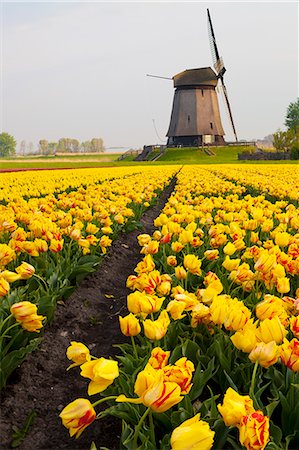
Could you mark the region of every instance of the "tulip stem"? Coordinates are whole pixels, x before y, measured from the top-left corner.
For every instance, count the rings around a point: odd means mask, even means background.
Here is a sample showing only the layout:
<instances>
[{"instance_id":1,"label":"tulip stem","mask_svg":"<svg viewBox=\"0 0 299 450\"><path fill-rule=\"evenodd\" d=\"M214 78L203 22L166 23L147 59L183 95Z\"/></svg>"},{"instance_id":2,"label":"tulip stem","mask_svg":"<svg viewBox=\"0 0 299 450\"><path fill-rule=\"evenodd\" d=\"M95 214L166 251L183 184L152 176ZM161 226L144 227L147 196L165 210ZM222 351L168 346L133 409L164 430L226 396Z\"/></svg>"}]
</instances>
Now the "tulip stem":
<instances>
[{"instance_id":1,"label":"tulip stem","mask_svg":"<svg viewBox=\"0 0 299 450\"><path fill-rule=\"evenodd\" d=\"M92 404L93 407L97 406L99 404L109 400L115 399L118 397L116 396L107 396L109 397L105 397L99 400Z\"/></svg>"},{"instance_id":2,"label":"tulip stem","mask_svg":"<svg viewBox=\"0 0 299 450\"><path fill-rule=\"evenodd\" d=\"M33 276L37 278L37 279L41 281L45 288L48 293L48 286L44 279L40 276L36 274L33 274Z\"/></svg>"},{"instance_id":3,"label":"tulip stem","mask_svg":"<svg viewBox=\"0 0 299 450\"><path fill-rule=\"evenodd\" d=\"M251 383L249 393L250 396L254 402L254 403L258 403L257 402L255 398L254 391L255 385L255 381L257 370L259 364L258 359L255 363L252 375ZM255 408L259 406L254 404Z\"/></svg>"},{"instance_id":4,"label":"tulip stem","mask_svg":"<svg viewBox=\"0 0 299 450\"><path fill-rule=\"evenodd\" d=\"M10 314L10 315L6 317L0 326L0 335L1 335L3 327L13 316L13 314Z\"/></svg>"},{"instance_id":5,"label":"tulip stem","mask_svg":"<svg viewBox=\"0 0 299 450\"><path fill-rule=\"evenodd\" d=\"M151 439L152 443L156 449L155 433L154 428L153 415L151 410L149 416L150 429Z\"/></svg>"},{"instance_id":6,"label":"tulip stem","mask_svg":"<svg viewBox=\"0 0 299 450\"><path fill-rule=\"evenodd\" d=\"M138 355L136 345L134 339L133 335L132 337L131 335L131 341L133 349L134 355L136 358L137 359L138 359Z\"/></svg>"},{"instance_id":7,"label":"tulip stem","mask_svg":"<svg viewBox=\"0 0 299 450\"><path fill-rule=\"evenodd\" d=\"M147 408L147 409L141 418L138 424L135 429L133 443L133 449L137 449L137 442L139 433L142 425L145 419L149 413L150 412L150 408Z\"/></svg>"}]
</instances>

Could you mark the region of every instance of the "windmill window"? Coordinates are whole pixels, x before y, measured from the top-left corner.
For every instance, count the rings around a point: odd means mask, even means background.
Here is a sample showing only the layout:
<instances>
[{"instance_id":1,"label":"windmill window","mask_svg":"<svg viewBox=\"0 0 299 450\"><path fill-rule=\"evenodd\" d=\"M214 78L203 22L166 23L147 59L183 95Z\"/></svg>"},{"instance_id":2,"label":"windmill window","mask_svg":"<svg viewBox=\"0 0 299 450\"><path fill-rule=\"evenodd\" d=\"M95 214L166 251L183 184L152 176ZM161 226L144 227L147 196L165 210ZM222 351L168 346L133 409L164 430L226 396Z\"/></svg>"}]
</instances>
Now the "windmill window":
<instances>
[{"instance_id":1,"label":"windmill window","mask_svg":"<svg viewBox=\"0 0 299 450\"><path fill-rule=\"evenodd\" d=\"M202 88L201 92L202 94L202 98L204 96L204 92Z\"/></svg>"},{"instance_id":2,"label":"windmill window","mask_svg":"<svg viewBox=\"0 0 299 450\"><path fill-rule=\"evenodd\" d=\"M188 124L190 121L190 115L188 115Z\"/></svg>"},{"instance_id":3,"label":"windmill window","mask_svg":"<svg viewBox=\"0 0 299 450\"><path fill-rule=\"evenodd\" d=\"M213 129L213 123L210 123L210 128Z\"/></svg>"}]
</instances>

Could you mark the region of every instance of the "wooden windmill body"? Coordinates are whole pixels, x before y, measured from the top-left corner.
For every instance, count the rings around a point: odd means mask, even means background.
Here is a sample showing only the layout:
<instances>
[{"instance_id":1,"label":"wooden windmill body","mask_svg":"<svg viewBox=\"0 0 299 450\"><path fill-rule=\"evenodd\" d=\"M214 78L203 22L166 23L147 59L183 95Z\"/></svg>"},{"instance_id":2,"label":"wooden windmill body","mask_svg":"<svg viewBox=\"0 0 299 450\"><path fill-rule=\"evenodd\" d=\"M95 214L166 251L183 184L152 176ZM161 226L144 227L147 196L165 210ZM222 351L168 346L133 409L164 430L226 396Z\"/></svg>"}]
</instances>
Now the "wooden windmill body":
<instances>
[{"instance_id":1,"label":"wooden windmill body","mask_svg":"<svg viewBox=\"0 0 299 450\"><path fill-rule=\"evenodd\" d=\"M217 145L224 144L224 132L221 121L218 100L216 90L218 79L216 74L211 67L186 70L178 74L173 77L175 91L171 116L169 128L167 134L168 139L167 146L199 146L205 144Z\"/></svg>"},{"instance_id":2,"label":"wooden windmill body","mask_svg":"<svg viewBox=\"0 0 299 450\"><path fill-rule=\"evenodd\" d=\"M221 145L225 144L224 137L225 134L222 126L216 89L217 85L223 93L225 104L236 141L238 141L224 79L225 68L222 59L219 54L209 11L207 9L208 21L208 29L214 66L214 70L210 67L199 68L186 70L175 75L171 78L152 75L147 75L153 77L173 80L175 91L169 128L167 134L167 146L172 147L183 147L207 145Z\"/></svg>"}]
</instances>

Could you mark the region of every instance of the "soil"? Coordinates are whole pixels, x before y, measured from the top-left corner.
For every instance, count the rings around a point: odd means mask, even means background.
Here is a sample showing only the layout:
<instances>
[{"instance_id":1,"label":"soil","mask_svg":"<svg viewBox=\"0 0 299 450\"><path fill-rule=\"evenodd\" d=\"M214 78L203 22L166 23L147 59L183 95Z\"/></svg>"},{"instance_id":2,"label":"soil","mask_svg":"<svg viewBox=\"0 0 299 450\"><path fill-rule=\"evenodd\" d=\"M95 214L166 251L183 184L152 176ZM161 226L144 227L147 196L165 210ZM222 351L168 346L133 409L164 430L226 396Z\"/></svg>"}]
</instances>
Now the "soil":
<instances>
[{"instance_id":1,"label":"soil","mask_svg":"<svg viewBox=\"0 0 299 450\"><path fill-rule=\"evenodd\" d=\"M107 357L115 355L117 351L112 345L128 340L120 333L118 315L127 315L126 304L126 296L131 292L125 287L127 277L132 274L137 263L141 260L140 249L137 243L138 233L153 233L153 219L158 216L174 187L174 179L162 194L157 204L146 212L141 221L145 229L121 235L113 244L98 271L87 277L67 301L58 305L54 323L46 329L43 341L39 350L31 354L14 373L2 394L1 418L0 429L1 440L0 449L11 449L12 426L23 427L27 416L34 410L37 414L29 432L20 446L19 450L61 449L65 448L78 449L90 449L91 441L95 442L97 448L106 447L111 450L119 448L121 424L119 420L111 417L96 422L86 429L78 440L69 437L68 431L62 424L58 414L67 404L77 398L86 398L87 380L80 377L78 369L66 370L70 363L64 354L71 341L79 341L88 346L94 356Z\"/></svg>"}]
</instances>

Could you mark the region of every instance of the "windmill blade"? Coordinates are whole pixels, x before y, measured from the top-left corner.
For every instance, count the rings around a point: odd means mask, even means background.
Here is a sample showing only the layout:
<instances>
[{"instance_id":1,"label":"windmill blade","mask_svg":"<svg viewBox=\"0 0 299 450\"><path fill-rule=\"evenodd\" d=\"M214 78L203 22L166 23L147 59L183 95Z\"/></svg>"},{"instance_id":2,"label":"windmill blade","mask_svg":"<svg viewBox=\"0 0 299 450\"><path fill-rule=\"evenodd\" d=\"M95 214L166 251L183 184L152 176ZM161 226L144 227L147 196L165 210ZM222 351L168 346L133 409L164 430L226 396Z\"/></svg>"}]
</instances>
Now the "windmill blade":
<instances>
[{"instance_id":1,"label":"windmill blade","mask_svg":"<svg viewBox=\"0 0 299 450\"><path fill-rule=\"evenodd\" d=\"M229 101L228 99L227 90L222 77L221 76L220 80L222 91L223 92L225 105L228 113L229 118L232 128L235 138L236 142L238 142L238 139L234 123L232 115L232 113Z\"/></svg>"},{"instance_id":2,"label":"windmill blade","mask_svg":"<svg viewBox=\"0 0 299 450\"><path fill-rule=\"evenodd\" d=\"M167 77L154 75L150 74L146 74L146 76L151 77L164 79L171 80L173 79L169 77Z\"/></svg>"},{"instance_id":3,"label":"windmill blade","mask_svg":"<svg viewBox=\"0 0 299 450\"><path fill-rule=\"evenodd\" d=\"M226 70L222 59L219 54L218 48L216 42L216 40L209 10L208 8L207 10L208 24L208 32L211 51L213 64L216 71L217 75L222 76L222 78Z\"/></svg>"}]
</instances>

